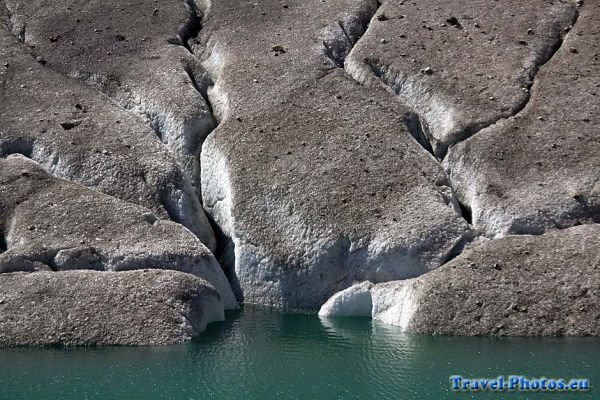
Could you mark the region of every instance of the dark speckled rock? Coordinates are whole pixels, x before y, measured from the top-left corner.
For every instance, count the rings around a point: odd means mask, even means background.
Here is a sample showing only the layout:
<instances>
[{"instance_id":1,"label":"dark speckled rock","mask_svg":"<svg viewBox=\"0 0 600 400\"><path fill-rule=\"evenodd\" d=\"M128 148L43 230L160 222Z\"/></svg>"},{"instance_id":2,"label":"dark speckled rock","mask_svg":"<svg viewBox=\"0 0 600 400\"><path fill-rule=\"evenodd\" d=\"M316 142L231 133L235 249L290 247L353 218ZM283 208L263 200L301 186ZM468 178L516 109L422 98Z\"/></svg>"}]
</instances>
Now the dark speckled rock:
<instances>
[{"instance_id":1,"label":"dark speckled rock","mask_svg":"<svg viewBox=\"0 0 600 400\"><path fill-rule=\"evenodd\" d=\"M346 310L355 310L357 301L364 302L364 290L371 290L372 318L391 324L401 326L404 330L415 333L452 335L553 336L600 335L600 271L599 244L600 226L594 224L574 227L537 236L509 236L475 245L447 264L418 278L368 286L362 285L336 295L323 308L322 316L344 315Z\"/></svg>"},{"instance_id":2,"label":"dark speckled rock","mask_svg":"<svg viewBox=\"0 0 600 400\"><path fill-rule=\"evenodd\" d=\"M0 251L0 272L85 269L120 271L125 270L150 268L179 270L199 276L212 283L222 295L226 308L237 308L237 304L222 270L212 254L193 234L180 225L170 221L159 220L150 210L122 201L74 183L53 177L33 162L21 155L12 155L5 159L0 159L0 234L3 247Z\"/></svg>"},{"instance_id":3,"label":"dark speckled rock","mask_svg":"<svg viewBox=\"0 0 600 400\"><path fill-rule=\"evenodd\" d=\"M441 265L469 234L469 227L460 215L445 176L435 159L414 140L407 125L412 113L383 88L360 86L342 68L343 56L364 30L377 5L374 0L344 0L328 1L287 1L287 9L274 1L254 4L240 1L213 2L196 52L214 79L216 85L207 92L221 123L204 144L202 155L202 188L205 207L232 242L226 263L235 273L244 301L291 306L318 307L333 293L350 285L356 280L368 279L378 282L416 276Z\"/></svg>"},{"instance_id":4,"label":"dark speckled rock","mask_svg":"<svg viewBox=\"0 0 600 400\"><path fill-rule=\"evenodd\" d=\"M491 236L500 236L508 234L539 234L550 229L563 228L580 223L600 223L600 76L600 5L596 0L584 3L576 24L566 37L564 43L552 59L540 69L533 87L531 99L523 111L513 118L504 120L482 131L451 149L445 163L458 196L472 211L474 225Z\"/></svg>"},{"instance_id":5,"label":"dark speckled rock","mask_svg":"<svg viewBox=\"0 0 600 400\"><path fill-rule=\"evenodd\" d=\"M0 108L0 156L18 153L28 156L54 175L76 182L123 200L149 208L161 219L171 219L184 225L200 238L211 249L215 249L215 238L193 187L167 149L158 139L152 129L133 113L122 109L106 96L72 79L55 72L39 63L26 45L20 43L5 30L0 28Z\"/></svg>"},{"instance_id":6,"label":"dark speckled rock","mask_svg":"<svg viewBox=\"0 0 600 400\"><path fill-rule=\"evenodd\" d=\"M224 320L223 305L221 298L212 285L203 280L188 274L174 271L142 270L138 271L116 272L80 271L21 273L0 274L0 345L144 345L176 343L186 340L204 330L209 322Z\"/></svg>"}]
</instances>

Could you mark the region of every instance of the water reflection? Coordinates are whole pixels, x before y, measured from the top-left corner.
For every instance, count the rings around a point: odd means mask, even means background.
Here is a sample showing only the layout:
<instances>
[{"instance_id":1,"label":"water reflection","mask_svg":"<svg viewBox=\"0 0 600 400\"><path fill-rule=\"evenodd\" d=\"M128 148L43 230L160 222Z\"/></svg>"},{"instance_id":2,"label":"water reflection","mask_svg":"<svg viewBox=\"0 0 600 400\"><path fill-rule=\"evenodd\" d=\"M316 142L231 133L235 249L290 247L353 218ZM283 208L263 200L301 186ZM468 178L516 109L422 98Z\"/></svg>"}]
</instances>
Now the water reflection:
<instances>
[{"instance_id":1,"label":"water reflection","mask_svg":"<svg viewBox=\"0 0 600 400\"><path fill-rule=\"evenodd\" d=\"M316 314L296 313L281 313L274 310L246 307L243 312L229 315L225 323L211 324L203 335L189 343L172 346L133 348L122 347L58 349L0 349L0 381L3 399L104 399L108 398L181 399L369 399L373 398L434 399L495 398L489 395L457 395L449 391L448 376L454 374L491 377L502 374L589 376L593 386L600 378L600 339L498 339L433 337L404 334L397 328L362 318L320 319ZM496 398L511 399L524 398L518 394L507 394ZM561 398L594 398L592 392L584 396L561 396ZM528 398L549 398L546 393Z\"/></svg>"}]
</instances>

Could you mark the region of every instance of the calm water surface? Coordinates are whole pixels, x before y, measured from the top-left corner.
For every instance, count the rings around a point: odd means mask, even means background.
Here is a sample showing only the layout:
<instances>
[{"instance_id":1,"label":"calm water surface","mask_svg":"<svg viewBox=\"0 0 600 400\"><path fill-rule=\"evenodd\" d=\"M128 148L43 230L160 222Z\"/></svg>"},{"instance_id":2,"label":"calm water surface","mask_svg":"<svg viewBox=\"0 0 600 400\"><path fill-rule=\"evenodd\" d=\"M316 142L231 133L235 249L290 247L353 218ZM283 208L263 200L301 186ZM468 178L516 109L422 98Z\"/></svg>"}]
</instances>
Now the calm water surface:
<instances>
[{"instance_id":1,"label":"calm water surface","mask_svg":"<svg viewBox=\"0 0 600 400\"><path fill-rule=\"evenodd\" d=\"M456 338L407 335L392 327L362 319L345 318L333 320L321 320L315 314L285 313L264 309L247 307L242 313L230 315L225 323L211 324L206 332L193 341L182 345L133 348L122 347L92 348L0 349L0 399L271 399L527 399L600 399L600 389L594 390L595 383L600 384L600 339L524 339ZM450 390L448 375L495 377L500 374L517 374L535 376L589 377L592 389L589 393L572 395L541 393L530 395L514 393L492 394L488 393L456 394Z\"/></svg>"}]
</instances>

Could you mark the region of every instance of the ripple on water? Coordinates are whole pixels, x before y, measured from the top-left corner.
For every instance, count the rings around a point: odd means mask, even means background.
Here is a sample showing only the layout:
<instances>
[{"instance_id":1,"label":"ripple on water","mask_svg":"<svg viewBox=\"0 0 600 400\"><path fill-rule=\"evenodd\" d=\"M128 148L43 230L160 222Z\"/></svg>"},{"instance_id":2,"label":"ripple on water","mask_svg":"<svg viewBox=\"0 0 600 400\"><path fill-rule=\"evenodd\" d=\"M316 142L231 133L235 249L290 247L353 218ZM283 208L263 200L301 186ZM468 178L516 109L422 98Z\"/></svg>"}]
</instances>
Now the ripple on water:
<instances>
[{"instance_id":1,"label":"ripple on water","mask_svg":"<svg viewBox=\"0 0 600 400\"><path fill-rule=\"evenodd\" d=\"M454 374L491 377L501 374L588 376L593 384L600 379L600 339L509 339L433 337L403 334L398 328L359 318L320 319L316 314L278 312L270 309L247 307L243 312L229 315L224 323L211 324L206 332L189 343L172 346L132 348L124 347L90 348L0 349L0 382L2 389L2 400L23 399L102 399L111 398L176 399L430 399L434 400L478 398L489 398L484 395L458 395L449 391L448 376ZM593 393L581 396L561 396L561 399L593 399ZM505 394L502 399L523 398L518 394ZM546 393L528 398L549 398Z\"/></svg>"}]
</instances>

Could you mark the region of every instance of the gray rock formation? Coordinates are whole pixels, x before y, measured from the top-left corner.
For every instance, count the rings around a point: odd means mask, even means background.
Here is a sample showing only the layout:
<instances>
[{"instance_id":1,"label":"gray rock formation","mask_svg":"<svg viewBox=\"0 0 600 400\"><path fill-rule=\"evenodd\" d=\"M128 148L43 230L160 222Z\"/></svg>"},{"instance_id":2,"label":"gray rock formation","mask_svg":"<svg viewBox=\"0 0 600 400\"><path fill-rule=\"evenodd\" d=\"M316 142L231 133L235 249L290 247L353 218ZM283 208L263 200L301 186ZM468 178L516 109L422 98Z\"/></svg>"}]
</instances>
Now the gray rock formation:
<instances>
[{"instance_id":1,"label":"gray rock formation","mask_svg":"<svg viewBox=\"0 0 600 400\"><path fill-rule=\"evenodd\" d=\"M341 68L343 56L351 46L348 37L356 41L378 6L374 0L349 1L320 1L288 2L285 8L278 2L249 3L213 2L198 45L193 48L216 83L207 93L221 124L204 143L202 154L202 188L205 207L231 241L224 260L233 271L244 301L291 306L318 307L332 294L358 280L368 279L377 282L417 276L442 264L469 235L468 225L461 217L445 176L435 159L414 140L408 128L413 115L383 88L360 86Z\"/></svg>"},{"instance_id":2,"label":"gray rock formation","mask_svg":"<svg viewBox=\"0 0 600 400\"><path fill-rule=\"evenodd\" d=\"M384 1L367 33L348 56L346 63L347 70L359 81L377 84L380 79L385 84L421 117L428 138L436 155L443 158L448 147L500 119L512 116L525 106L530 96L529 92L539 67L552 57L559 45L566 29L573 23L577 15L575 2L502 0L498 1L483 0L472 2L457 0L446 1L442 4L435 0L420 1Z\"/></svg>"},{"instance_id":3,"label":"gray rock formation","mask_svg":"<svg viewBox=\"0 0 600 400\"><path fill-rule=\"evenodd\" d=\"M0 254L0 272L85 269L117 271L152 268L177 270L190 273L203 278L213 284L222 296L226 308L238 308L235 299L221 268L209 250L193 235L180 225L169 221L160 220L149 210L51 176L32 161L21 155L12 155L5 159L0 159L0 227L2 247Z\"/></svg>"},{"instance_id":4,"label":"gray rock formation","mask_svg":"<svg viewBox=\"0 0 600 400\"><path fill-rule=\"evenodd\" d=\"M94 282L123 298L147 296L131 304L149 314L153 303L175 299L178 310L160 313L147 328L155 343L178 341L198 331L208 321L221 318L222 308L238 308L233 292L244 302L318 308L332 295L320 315L369 315L416 332L454 334L598 334L598 299L594 236L599 232L598 167L600 5L597 1L507 0L446 1L306 0L247 2L239 0L173 0L127 3L105 0L0 0L0 95L0 273L0 289L15 295L14 304L42 294L59 335L42 328L38 337L15 339L16 327L5 336L5 343L143 343L141 336L110 334L128 319L132 330L143 321L130 311L122 321L99 303L68 303L61 315L56 307L66 294L95 293ZM67 315L86 315L95 306L95 331L86 336L77 316L73 326ZM148 272L164 283L149 282L143 272L120 273L140 269L176 270L202 277L208 284L180 273ZM44 324L42 303L35 303L31 324ZM160 297L143 289L163 284L171 288ZM202 309L216 298L208 285L214 286L224 305ZM205 316L174 326L195 309ZM49 290L39 295L33 288L38 284ZM13 283L23 294L4 287Z\"/></svg>"},{"instance_id":5,"label":"gray rock formation","mask_svg":"<svg viewBox=\"0 0 600 400\"><path fill-rule=\"evenodd\" d=\"M168 344L184 341L204 330L208 323L224 320L223 306L220 296L212 286L203 280L188 274L174 271L142 270L125 272L74 271L0 274L0 345L103 345L107 344L130 345Z\"/></svg>"},{"instance_id":6,"label":"gray rock formation","mask_svg":"<svg viewBox=\"0 0 600 400\"><path fill-rule=\"evenodd\" d=\"M0 157L17 152L31 158L52 174L74 181L116 197L151 209L159 218L166 219L170 218L184 225L194 233L211 249L215 249L215 239L193 187L153 132L141 119L117 106L108 97L72 79L63 76L38 63L26 46L20 43L2 28L0 32L0 58L3 64L0 74L3 84L0 90L0 103L3 111L0 115Z\"/></svg>"},{"instance_id":7,"label":"gray rock formation","mask_svg":"<svg viewBox=\"0 0 600 400\"><path fill-rule=\"evenodd\" d=\"M564 230L554 231L541 236L511 236L485 242L468 250L442 267L415 279L371 285L372 317L377 320L400 326L407 331L417 333L456 335L538 335L551 336L574 335L600 335L600 279L597 237L600 233L600 225L583 225ZM348 296L349 292L360 293L364 284L333 297L322 309L321 316L349 315L348 310L356 309L356 302L365 303L364 296Z\"/></svg>"},{"instance_id":8,"label":"gray rock formation","mask_svg":"<svg viewBox=\"0 0 600 400\"><path fill-rule=\"evenodd\" d=\"M598 183L600 176L600 3L586 2L574 27L567 35L563 44L550 61L540 69L531 92L531 99L523 110L513 118L502 120L451 149L444 164L461 201L471 209L474 225L491 236L529 233L538 234L550 229L563 228L580 223L600 222L600 187Z\"/></svg>"}]
</instances>

